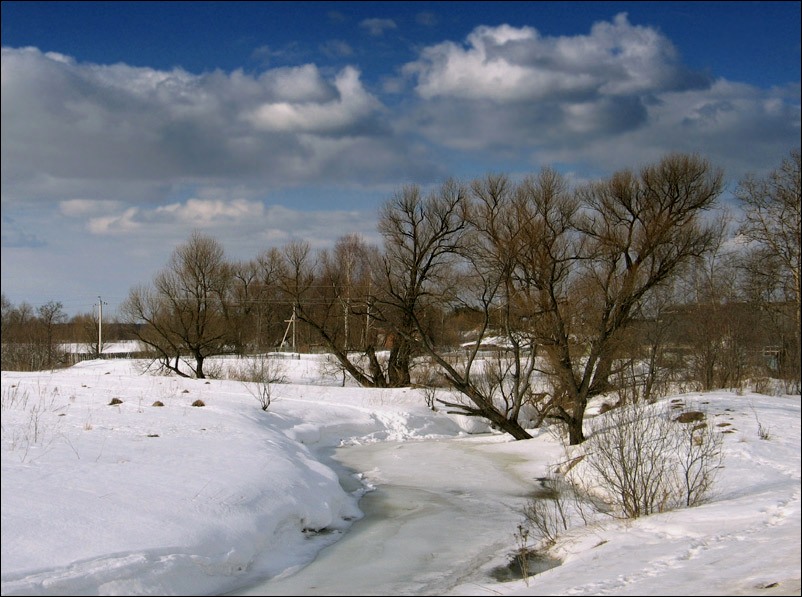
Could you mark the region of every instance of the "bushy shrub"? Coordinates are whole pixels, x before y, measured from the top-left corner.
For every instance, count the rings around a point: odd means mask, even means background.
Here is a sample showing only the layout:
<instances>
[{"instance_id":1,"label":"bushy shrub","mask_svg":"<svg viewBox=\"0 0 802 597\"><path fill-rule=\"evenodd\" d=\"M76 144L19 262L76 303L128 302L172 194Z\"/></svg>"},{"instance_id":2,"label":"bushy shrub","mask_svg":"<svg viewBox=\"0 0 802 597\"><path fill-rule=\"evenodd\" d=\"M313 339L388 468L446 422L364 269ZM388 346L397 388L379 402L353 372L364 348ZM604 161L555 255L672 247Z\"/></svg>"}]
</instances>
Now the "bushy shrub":
<instances>
[{"instance_id":1,"label":"bushy shrub","mask_svg":"<svg viewBox=\"0 0 802 597\"><path fill-rule=\"evenodd\" d=\"M690 411L695 416L677 417L665 406L638 403L615 409L591 421L589 437L581 446L583 459L568 475L569 482L582 493L595 496L605 504L610 514L624 518L633 518L702 503L708 496L721 464L722 456L720 432L710 423L699 423L705 418L701 410Z\"/></svg>"}]
</instances>

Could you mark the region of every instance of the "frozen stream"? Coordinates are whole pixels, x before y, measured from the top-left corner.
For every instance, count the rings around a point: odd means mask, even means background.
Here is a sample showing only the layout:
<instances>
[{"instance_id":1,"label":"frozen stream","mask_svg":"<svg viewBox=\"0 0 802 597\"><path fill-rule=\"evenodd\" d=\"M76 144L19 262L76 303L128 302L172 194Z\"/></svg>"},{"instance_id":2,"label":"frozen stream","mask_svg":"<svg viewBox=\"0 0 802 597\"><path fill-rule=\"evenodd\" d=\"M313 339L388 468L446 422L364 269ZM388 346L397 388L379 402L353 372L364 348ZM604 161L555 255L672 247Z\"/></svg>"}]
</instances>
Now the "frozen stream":
<instances>
[{"instance_id":1,"label":"frozen stream","mask_svg":"<svg viewBox=\"0 0 802 597\"><path fill-rule=\"evenodd\" d=\"M513 472L517 457L484 451L475 438L411 442L385 442L337 448L332 455L344 488L350 492L360 487L353 471L364 472L364 480L377 488L366 494L359 503L365 517L354 523L341 539L321 551L313 562L293 574L269 580L235 594L252 595L441 595L458 585L469 583L488 584L493 569L506 564L515 546L514 534L521 519L521 508L534 487ZM410 468L409 461L419 464Z\"/></svg>"}]
</instances>

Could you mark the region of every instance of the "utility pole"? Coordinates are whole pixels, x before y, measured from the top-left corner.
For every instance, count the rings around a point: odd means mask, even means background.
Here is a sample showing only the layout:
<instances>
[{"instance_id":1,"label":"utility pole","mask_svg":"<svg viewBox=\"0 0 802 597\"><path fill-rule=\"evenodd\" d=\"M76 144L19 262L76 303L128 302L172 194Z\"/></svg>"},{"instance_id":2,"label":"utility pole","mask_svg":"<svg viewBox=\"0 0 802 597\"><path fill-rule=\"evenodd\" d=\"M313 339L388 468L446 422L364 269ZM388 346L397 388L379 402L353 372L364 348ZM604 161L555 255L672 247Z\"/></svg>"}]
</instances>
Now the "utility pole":
<instances>
[{"instance_id":1,"label":"utility pole","mask_svg":"<svg viewBox=\"0 0 802 597\"><path fill-rule=\"evenodd\" d=\"M102 309L104 302L99 294L98 299L99 299L98 322L98 358L100 358L102 354L102 325L103 313Z\"/></svg>"},{"instance_id":2,"label":"utility pole","mask_svg":"<svg viewBox=\"0 0 802 597\"><path fill-rule=\"evenodd\" d=\"M292 352L295 353L296 351L296 305L294 304L291 318L285 321L288 325L281 343L282 348L285 343L291 327L292 331Z\"/></svg>"},{"instance_id":3,"label":"utility pole","mask_svg":"<svg viewBox=\"0 0 802 597\"><path fill-rule=\"evenodd\" d=\"M368 293L366 299L366 310L365 329L364 342L364 346L366 349L370 341L369 335L371 315L370 310L371 304L372 282L372 278L368 278Z\"/></svg>"}]
</instances>

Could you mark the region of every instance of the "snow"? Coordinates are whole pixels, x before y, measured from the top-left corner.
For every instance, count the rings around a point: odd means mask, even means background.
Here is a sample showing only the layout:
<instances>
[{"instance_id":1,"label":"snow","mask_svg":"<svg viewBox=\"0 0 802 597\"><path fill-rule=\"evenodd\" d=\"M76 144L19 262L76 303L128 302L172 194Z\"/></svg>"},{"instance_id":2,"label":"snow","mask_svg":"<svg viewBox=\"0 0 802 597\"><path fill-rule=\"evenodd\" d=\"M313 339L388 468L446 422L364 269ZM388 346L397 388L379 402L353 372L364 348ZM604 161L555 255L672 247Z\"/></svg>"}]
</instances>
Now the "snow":
<instances>
[{"instance_id":1,"label":"snow","mask_svg":"<svg viewBox=\"0 0 802 597\"><path fill-rule=\"evenodd\" d=\"M511 561L521 508L550 466L565 454L554 433L533 429L533 440L516 442L474 420L430 410L418 389L367 389L349 386L314 357L281 360L288 383L273 385L274 400L265 413L246 384L229 379L194 380L143 373L140 361L122 359L86 361L68 369L34 373L2 372L2 595L267 594L640 595L800 595L800 397L723 391L679 396L705 407L724 435L724 464L708 503L628 521L612 519L569 529L547 554L557 565L527 580L503 579L493 575ZM238 364L231 358L217 362L221 371Z\"/></svg>"}]
</instances>

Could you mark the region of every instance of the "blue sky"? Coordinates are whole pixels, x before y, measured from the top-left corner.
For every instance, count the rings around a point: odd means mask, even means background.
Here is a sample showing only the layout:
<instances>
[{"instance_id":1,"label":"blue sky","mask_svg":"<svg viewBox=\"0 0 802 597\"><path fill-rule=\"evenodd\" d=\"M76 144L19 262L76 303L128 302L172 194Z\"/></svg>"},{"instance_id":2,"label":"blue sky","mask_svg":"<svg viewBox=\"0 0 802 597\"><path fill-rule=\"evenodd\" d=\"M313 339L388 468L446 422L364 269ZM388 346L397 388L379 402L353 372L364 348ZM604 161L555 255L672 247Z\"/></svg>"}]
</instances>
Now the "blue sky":
<instances>
[{"instance_id":1,"label":"blue sky","mask_svg":"<svg viewBox=\"0 0 802 597\"><path fill-rule=\"evenodd\" d=\"M379 206L404 184L436 185L450 176L468 180L494 170L518 177L552 165L578 183L656 160L669 151L698 152L723 169L730 189L747 173L763 173L777 166L800 141L800 2L6 2L2 6L2 291L13 303L61 301L69 313L88 312L101 294L113 311L135 284L148 282L195 228L219 239L232 259L254 258L260 251L300 238L322 248L351 232L376 242L375 219Z\"/></svg>"}]
</instances>

